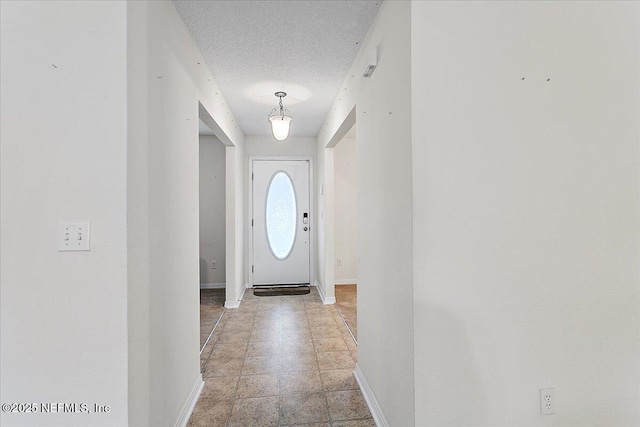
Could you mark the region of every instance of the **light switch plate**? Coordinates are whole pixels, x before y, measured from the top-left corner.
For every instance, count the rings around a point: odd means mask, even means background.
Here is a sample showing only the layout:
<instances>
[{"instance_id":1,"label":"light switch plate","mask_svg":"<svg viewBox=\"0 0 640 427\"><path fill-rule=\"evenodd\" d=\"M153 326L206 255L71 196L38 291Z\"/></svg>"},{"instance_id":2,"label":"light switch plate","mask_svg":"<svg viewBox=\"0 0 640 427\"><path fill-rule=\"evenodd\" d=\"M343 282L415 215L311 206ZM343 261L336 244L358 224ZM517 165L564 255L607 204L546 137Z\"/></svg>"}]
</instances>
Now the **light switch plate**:
<instances>
[{"instance_id":1,"label":"light switch plate","mask_svg":"<svg viewBox=\"0 0 640 427\"><path fill-rule=\"evenodd\" d=\"M58 235L59 243L59 251L90 251L90 223L85 222L83 223L59 223L59 231Z\"/></svg>"}]
</instances>

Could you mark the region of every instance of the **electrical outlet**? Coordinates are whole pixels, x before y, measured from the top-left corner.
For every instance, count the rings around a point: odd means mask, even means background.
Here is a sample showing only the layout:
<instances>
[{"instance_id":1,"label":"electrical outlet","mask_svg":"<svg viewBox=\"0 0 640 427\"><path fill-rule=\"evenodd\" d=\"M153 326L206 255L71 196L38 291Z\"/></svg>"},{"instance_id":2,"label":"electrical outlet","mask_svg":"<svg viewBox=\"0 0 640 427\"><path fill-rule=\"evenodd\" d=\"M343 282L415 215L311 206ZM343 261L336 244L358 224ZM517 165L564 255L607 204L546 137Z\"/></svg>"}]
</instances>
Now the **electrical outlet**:
<instances>
[{"instance_id":1,"label":"electrical outlet","mask_svg":"<svg viewBox=\"0 0 640 427\"><path fill-rule=\"evenodd\" d=\"M544 389L540 389L540 410L541 414L546 415L551 414L555 414L556 410L555 392L555 388L548 388Z\"/></svg>"},{"instance_id":2,"label":"electrical outlet","mask_svg":"<svg viewBox=\"0 0 640 427\"><path fill-rule=\"evenodd\" d=\"M211 267L212 269L216 269L217 267L217 262L216 260L212 260L211 263Z\"/></svg>"}]
</instances>

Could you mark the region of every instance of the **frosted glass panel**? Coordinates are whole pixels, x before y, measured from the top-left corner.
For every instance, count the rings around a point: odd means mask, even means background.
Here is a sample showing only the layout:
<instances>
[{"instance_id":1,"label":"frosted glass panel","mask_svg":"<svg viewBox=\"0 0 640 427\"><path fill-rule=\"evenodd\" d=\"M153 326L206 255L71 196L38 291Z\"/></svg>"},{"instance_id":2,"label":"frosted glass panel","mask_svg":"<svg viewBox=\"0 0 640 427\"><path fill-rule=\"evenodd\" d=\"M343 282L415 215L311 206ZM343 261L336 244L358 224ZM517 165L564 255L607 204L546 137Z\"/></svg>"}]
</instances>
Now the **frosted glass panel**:
<instances>
[{"instance_id":1,"label":"frosted glass panel","mask_svg":"<svg viewBox=\"0 0 640 427\"><path fill-rule=\"evenodd\" d=\"M268 189L266 201L266 225L267 237L270 248L275 257L280 260L286 259L291 252L294 243L297 224L296 199L293 185L288 175L283 172L278 172L273 177Z\"/></svg>"}]
</instances>

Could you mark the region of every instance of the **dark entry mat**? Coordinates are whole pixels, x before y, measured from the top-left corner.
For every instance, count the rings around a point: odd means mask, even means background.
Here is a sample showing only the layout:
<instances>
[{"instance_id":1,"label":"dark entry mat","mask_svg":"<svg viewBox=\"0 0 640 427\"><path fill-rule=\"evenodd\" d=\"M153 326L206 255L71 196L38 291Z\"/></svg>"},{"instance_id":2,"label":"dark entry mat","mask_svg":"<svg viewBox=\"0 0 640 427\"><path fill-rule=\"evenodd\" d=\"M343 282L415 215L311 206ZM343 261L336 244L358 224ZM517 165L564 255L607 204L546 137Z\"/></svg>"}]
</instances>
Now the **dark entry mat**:
<instances>
[{"instance_id":1,"label":"dark entry mat","mask_svg":"<svg viewBox=\"0 0 640 427\"><path fill-rule=\"evenodd\" d=\"M310 293L310 286L295 286L293 287L278 287L258 288L254 288L253 292L255 296L275 296L298 295L304 295Z\"/></svg>"}]
</instances>

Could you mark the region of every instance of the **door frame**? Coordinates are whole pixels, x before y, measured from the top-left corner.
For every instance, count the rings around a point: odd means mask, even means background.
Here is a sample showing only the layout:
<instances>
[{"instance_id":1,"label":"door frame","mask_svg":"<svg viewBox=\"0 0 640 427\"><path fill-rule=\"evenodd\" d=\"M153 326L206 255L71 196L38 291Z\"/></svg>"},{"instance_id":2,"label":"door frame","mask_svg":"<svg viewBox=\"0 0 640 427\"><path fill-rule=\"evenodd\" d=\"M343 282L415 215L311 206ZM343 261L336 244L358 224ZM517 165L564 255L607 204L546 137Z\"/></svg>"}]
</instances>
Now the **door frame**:
<instances>
[{"instance_id":1,"label":"door frame","mask_svg":"<svg viewBox=\"0 0 640 427\"><path fill-rule=\"evenodd\" d=\"M319 207L324 211L324 225L323 234L317 238L323 242L324 250L324 265L318 259L318 265L324 275L324 283L319 284L318 288L324 304L333 304L336 302L335 297L335 264L336 260L335 251L335 218L334 204L335 200L334 183L335 174L334 169L334 148L344 137L353 126L357 125L357 106L355 103L349 112L326 144L320 147L324 154L323 175L324 179L323 190L324 206Z\"/></svg>"},{"instance_id":2,"label":"door frame","mask_svg":"<svg viewBox=\"0 0 640 427\"><path fill-rule=\"evenodd\" d=\"M237 215L243 215L242 206L237 205L236 196L241 199L243 195L236 195L235 189L236 183L242 181L242 176L235 164L239 154L239 148L222 129L203 103L199 99L198 104L198 118L204 122L225 147L225 193L223 202L225 203L225 308L238 308L245 288L245 282L244 277L238 277L235 266L242 261L243 255L237 255L236 249L244 241L241 226L235 219Z\"/></svg>"},{"instance_id":3,"label":"door frame","mask_svg":"<svg viewBox=\"0 0 640 427\"><path fill-rule=\"evenodd\" d=\"M247 178L248 209L247 213L246 230L248 238L247 265L246 272L248 279L248 284L250 288L254 288L253 274L252 270L253 262L253 228L251 223L253 214L253 187L252 183L253 165L254 161L308 161L309 167L309 211L310 215L309 222L309 227L311 232L309 235L309 276L310 285L315 285L316 281L316 270L315 266L316 248L316 229L315 191L314 159L313 156L249 156L249 164Z\"/></svg>"}]
</instances>

